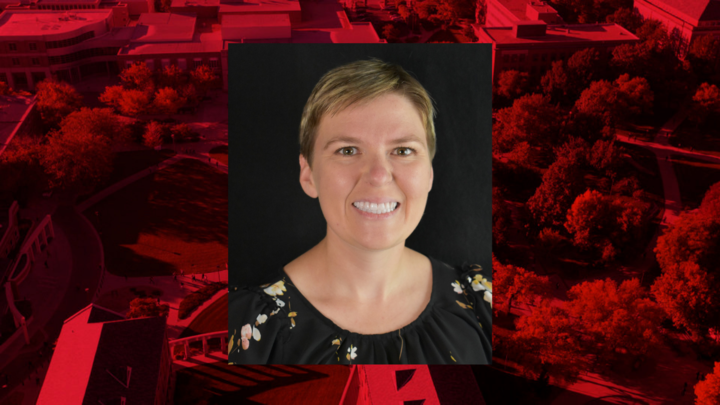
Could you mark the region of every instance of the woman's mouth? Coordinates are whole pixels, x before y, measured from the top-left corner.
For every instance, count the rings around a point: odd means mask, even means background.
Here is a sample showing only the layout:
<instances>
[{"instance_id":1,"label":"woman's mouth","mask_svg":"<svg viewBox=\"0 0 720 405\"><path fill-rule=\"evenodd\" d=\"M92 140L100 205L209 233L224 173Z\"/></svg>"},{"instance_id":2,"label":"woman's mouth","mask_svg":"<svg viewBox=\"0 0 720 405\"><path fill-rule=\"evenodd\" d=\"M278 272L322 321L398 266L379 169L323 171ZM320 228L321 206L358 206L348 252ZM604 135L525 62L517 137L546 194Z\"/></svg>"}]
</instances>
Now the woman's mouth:
<instances>
[{"instance_id":1,"label":"woman's mouth","mask_svg":"<svg viewBox=\"0 0 720 405\"><path fill-rule=\"evenodd\" d=\"M361 211L366 212L372 214L382 214L389 213L393 211L398 208L399 202L374 203L359 201L352 204Z\"/></svg>"}]
</instances>

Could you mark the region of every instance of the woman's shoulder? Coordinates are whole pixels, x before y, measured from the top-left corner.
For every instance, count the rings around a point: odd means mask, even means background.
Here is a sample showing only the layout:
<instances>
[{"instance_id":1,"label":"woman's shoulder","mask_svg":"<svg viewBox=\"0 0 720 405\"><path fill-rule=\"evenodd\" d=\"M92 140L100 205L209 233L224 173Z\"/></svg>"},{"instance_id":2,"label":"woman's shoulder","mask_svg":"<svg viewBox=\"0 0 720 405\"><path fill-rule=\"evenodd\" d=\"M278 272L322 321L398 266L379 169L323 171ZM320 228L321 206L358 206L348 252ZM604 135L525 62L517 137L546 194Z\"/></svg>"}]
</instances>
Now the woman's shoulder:
<instances>
[{"instance_id":1,"label":"woman's shoulder","mask_svg":"<svg viewBox=\"0 0 720 405\"><path fill-rule=\"evenodd\" d=\"M442 261L430 257L433 267L434 287L440 290L440 292L462 294L465 292L475 295L480 295L485 302L492 303L492 274L491 269L487 269L483 266L476 264L465 263L458 265L452 266Z\"/></svg>"},{"instance_id":2,"label":"woman's shoulder","mask_svg":"<svg viewBox=\"0 0 720 405\"><path fill-rule=\"evenodd\" d=\"M257 286L231 286L229 293L228 311L230 340L228 349L230 362L244 364L264 364L272 361L276 355L273 351L277 343L286 340L289 325L284 294L287 292L286 279L279 275L268 282Z\"/></svg>"}]
</instances>

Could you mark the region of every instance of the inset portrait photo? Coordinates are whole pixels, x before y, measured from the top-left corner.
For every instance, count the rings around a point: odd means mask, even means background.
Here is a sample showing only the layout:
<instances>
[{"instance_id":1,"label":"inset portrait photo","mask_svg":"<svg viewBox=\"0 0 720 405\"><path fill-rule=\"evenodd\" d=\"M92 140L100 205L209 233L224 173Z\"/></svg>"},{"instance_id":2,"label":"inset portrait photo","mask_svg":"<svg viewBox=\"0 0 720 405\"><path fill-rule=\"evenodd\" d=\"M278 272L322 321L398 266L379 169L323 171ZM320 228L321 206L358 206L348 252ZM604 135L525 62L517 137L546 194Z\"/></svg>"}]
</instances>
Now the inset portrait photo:
<instances>
[{"instance_id":1,"label":"inset portrait photo","mask_svg":"<svg viewBox=\"0 0 720 405\"><path fill-rule=\"evenodd\" d=\"M232 44L229 48L229 333L228 362L237 364L490 364L492 357L492 281L491 258L492 191L491 144L491 46L483 44L331 44Z\"/></svg>"}]
</instances>

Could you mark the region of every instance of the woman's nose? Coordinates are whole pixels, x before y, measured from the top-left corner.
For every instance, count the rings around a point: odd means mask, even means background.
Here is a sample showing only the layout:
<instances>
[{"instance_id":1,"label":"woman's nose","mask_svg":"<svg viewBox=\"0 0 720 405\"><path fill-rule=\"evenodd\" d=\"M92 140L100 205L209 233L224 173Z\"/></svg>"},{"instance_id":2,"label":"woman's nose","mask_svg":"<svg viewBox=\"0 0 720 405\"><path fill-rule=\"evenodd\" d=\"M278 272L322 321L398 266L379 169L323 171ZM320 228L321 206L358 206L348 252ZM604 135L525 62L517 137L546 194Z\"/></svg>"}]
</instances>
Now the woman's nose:
<instances>
[{"instance_id":1,"label":"woman's nose","mask_svg":"<svg viewBox=\"0 0 720 405\"><path fill-rule=\"evenodd\" d=\"M368 182L374 185L382 185L393 180L392 168L391 164L387 156L382 156L376 155L369 158L366 174Z\"/></svg>"}]
</instances>

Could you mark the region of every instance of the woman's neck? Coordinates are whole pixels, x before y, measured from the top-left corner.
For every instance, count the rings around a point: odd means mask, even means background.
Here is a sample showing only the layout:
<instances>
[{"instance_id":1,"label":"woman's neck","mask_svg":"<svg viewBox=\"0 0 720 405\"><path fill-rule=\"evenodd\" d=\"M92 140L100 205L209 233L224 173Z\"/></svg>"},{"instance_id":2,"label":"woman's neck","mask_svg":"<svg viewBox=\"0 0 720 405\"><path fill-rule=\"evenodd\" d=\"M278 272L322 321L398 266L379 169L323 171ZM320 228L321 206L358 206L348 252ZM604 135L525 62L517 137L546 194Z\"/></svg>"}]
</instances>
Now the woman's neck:
<instances>
[{"instance_id":1,"label":"woman's neck","mask_svg":"<svg viewBox=\"0 0 720 405\"><path fill-rule=\"evenodd\" d=\"M404 243L382 250L370 250L351 245L329 233L316 247L312 249L318 277L322 277L329 289L327 293L338 296L360 303L372 303L376 304L384 302L397 293L402 285L407 285L407 271L412 250L405 248Z\"/></svg>"}]
</instances>

